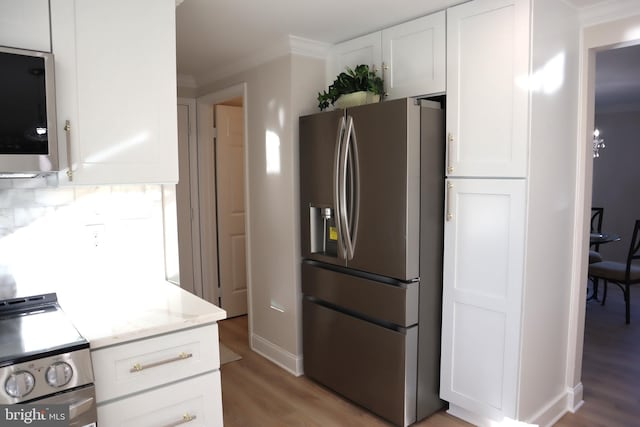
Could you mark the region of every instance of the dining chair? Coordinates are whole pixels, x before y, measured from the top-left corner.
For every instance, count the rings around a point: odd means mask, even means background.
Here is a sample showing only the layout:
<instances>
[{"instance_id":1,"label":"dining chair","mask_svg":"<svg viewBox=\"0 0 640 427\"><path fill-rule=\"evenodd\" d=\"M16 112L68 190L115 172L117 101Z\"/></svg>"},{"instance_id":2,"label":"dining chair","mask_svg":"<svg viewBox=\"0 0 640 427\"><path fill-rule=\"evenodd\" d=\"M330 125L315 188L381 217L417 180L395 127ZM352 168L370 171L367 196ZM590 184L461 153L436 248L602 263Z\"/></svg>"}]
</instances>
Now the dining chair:
<instances>
[{"instance_id":1,"label":"dining chair","mask_svg":"<svg viewBox=\"0 0 640 427\"><path fill-rule=\"evenodd\" d=\"M635 223L628 255L625 263L612 261L602 261L589 264L588 275L594 282L602 278L604 286L602 305L606 302L608 283L612 283L618 286L623 292L625 303L625 316L626 324L630 324L630 287L631 285L640 283L640 264L634 263L635 260L640 260L640 220L636 220Z\"/></svg>"},{"instance_id":2,"label":"dining chair","mask_svg":"<svg viewBox=\"0 0 640 427\"><path fill-rule=\"evenodd\" d=\"M591 207L591 220L590 233L601 233L602 231L603 214L604 208L600 207ZM596 262L604 261L599 251L600 243L596 243L591 245L592 247L589 251L589 264Z\"/></svg>"}]
</instances>

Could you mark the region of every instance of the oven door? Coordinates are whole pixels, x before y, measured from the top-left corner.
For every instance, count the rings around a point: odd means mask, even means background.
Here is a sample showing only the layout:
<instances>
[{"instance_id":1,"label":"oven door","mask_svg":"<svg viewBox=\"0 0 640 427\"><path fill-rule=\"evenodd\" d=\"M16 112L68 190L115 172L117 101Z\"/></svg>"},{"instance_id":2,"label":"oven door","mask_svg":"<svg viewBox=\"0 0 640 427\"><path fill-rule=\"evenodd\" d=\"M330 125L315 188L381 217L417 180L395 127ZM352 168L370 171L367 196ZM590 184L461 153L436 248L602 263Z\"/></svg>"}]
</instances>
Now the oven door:
<instances>
[{"instance_id":1,"label":"oven door","mask_svg":"<svg viewBox=\"0 0 640 427\"><path fill-rule=\"evenodd\" d=\"M33 401L28 403L43 404L64 404L69 405L69 427L97 427L97 416L95 392L95 386L92 384L84 387L77 388L54 395Z\"/></svg>"}]
</instances>

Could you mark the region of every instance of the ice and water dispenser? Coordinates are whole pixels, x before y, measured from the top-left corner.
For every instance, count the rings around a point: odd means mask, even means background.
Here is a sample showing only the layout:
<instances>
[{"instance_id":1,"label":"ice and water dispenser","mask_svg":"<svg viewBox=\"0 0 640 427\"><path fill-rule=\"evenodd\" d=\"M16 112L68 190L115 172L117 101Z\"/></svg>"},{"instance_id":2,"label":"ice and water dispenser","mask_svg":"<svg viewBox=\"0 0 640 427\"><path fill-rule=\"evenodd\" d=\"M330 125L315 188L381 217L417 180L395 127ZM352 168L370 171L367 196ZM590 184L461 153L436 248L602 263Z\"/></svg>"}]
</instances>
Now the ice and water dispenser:
<instances>
[{"instance_id":1,"label":"ice and water dispenser","mask_svg":"<svg viewBox=\"0 0 640 427\"><path fill-rule=\"evenodd\" d=\"M332 207L322 206L323 207L310 206L310 246L311 253L321 254L326 256L337 257L338 253L337 247L338 235L337 228L335 222L334 210Z\"/></svg>"}]
</instances>

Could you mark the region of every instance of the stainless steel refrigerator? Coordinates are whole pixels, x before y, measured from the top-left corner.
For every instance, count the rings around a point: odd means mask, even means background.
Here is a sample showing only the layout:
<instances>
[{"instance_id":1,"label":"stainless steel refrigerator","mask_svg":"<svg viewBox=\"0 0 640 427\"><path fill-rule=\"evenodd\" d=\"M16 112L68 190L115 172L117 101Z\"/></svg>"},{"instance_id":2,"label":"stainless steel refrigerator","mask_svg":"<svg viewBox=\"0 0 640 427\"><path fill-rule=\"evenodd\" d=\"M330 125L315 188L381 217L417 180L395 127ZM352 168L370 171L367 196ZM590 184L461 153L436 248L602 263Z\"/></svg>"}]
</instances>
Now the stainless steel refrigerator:
<instances>
[{"instance_id":1,"label":"stainless steel refrigerator","mask_svg":"<svg viewBox=\"0 0 640 427\"><path fill-rule=\"evenodd\" d=\"M401 99L300 117L300 181L303 309L303 359L305 375L397 425L408 425L429 415L443 406L438 394L441 314L444 174L444 115L439 103Z\"/></svg>"}]
</instances>

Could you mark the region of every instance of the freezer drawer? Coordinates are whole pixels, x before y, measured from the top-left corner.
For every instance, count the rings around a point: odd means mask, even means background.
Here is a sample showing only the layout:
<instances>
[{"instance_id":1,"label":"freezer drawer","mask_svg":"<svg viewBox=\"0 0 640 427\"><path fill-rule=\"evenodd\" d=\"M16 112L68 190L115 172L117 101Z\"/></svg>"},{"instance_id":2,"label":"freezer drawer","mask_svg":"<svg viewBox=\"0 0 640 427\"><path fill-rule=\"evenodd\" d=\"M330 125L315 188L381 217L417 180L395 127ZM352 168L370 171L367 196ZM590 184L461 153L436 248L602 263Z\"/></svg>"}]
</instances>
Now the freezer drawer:
<instances>
[{"instance_id":1,"label":"freezer drawer","mask_svg":"<svg viewBox=\"0 0 640 427\"><path fill-rule=\"evenodd\" d=\"M416 418L416 403L415 399L417 362L417 325L402 331L391 330L315 303L305 298L303 302L303 343L305 375L317 381L349 399L397 425L405 426L414 422Z\"/></svg>"},{"instance_id":2,"label":"freezer drawer","mask_svg":"<svg viewBox=\"0 0 640 427\"><path fill-rule=\"evenodd\" d=\"M323 265L312 261L307 261L302 263L302 291L304 295L322 301L328 305L338 306L347 311L354 312L357 316L375 319L381 323L406 327L417 324L419 299L418 294L419 282L404 283L386 278L379 278L389 283L385 283L372 279L375 275Z\"/></svg>"}]
</instances>

